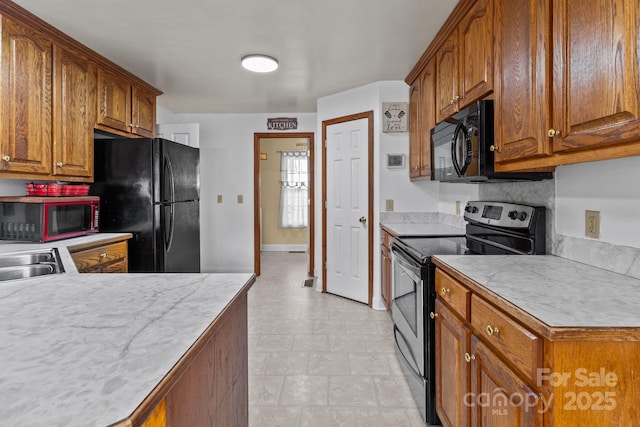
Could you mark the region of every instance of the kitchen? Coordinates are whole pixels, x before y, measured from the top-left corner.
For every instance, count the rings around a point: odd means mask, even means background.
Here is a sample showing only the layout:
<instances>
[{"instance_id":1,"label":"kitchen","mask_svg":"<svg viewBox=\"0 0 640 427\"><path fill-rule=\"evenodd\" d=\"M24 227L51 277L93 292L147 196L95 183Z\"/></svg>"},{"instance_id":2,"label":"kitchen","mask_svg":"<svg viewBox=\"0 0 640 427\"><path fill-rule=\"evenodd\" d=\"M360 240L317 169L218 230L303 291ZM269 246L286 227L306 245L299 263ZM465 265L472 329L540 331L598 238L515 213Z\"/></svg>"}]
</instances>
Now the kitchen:
<instances>
[{"instance_id":1,"label":"kitchen","mask_svg":"<svg viewBox=\"0 0 640 427\"><path fill-rule=\"evenodd\" d=\"M637 175L638 157L632 157L556 167L555 180L532 183L514 183L474 185L441 183L428 181L409 181L407 169L389 169L384 166L386 155L399 152L409 155L408 135L377 132L374 157L376 163L374 213L372 224L379 223L385 210L385 200L393 199L395 212L438 212L447 218L455 218L457 201L463 206L468 200L517 200L546 206L552 213L549 219L549 253L637 277L637 260L640 232L634 213L640 208L640 191L634 183ZM201 140L211 142L201 146L201 155L212 166L202 171L202 193L234 196L252 194L252 165L248 162L238 162L234 159L251 158L253 133L264 130L266 121L270 114L176 114L159 106L157 123L200 122ZM250 205L226 204L219 206L210 198L207 206L203 201L203 210L210 220L202 223L202 234L217 237L217 241L225 242L224 247L215 242L203 243L203 271L252 271L251 257L253 238L251 232L253 221ZM317 113L296 113L301 131L318 132L319 124L324 120L366 110L374 110L374 117L380 117L380 101L408 101L407 85L403 82L384 81L355 88L318 99ZM584 237L584 210L599 211L601 216L600 239L593 239ZM2 180L3 194L22 194L23 184ZM374 246L373 282L379 284L380 271L378 244ZM382 308L379 285L374 287L374 308ZM316 254L319 266L321 250L318 246ZM320 199L315 205L320 209Z\"/></svg>"}]
</instances>

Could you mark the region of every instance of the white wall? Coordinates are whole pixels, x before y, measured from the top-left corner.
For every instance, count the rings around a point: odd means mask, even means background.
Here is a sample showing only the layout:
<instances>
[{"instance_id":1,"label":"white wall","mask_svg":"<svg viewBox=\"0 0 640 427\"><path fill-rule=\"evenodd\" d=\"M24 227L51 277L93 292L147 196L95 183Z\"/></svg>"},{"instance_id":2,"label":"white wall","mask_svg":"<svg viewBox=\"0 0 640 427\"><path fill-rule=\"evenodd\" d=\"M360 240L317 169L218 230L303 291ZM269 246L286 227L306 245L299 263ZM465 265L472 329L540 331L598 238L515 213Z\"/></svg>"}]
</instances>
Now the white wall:
<instances>
[{"instance_id":1,"label":"white wall","mask_svg":"<svg viewBox=\"0 0 640 427\"><path fill-rule=\"evenodd\" d=\"M253 159L254 133L267 133L267 119L275 117L296 117L298 121L298 129L294 132L316 132L316 113L275 113L268 114L164 114L173 123L200 123L201 186L201 200L200 204L201 218L201 268L203 272L252 272L254 267L254 202L254 164ZM243 195L244 204L237 204L237 195ZM222 195L223 200L221 204L216 203L217 195Z\"/></svg>"},{"instance_id":2,"label":"white wall","mask_svg":"<svg viewBox=\"0 0 640 427\"><path fill-rule=\"evenodd\" d=\"M585 210L593 210L600 211L601 231L599 240L613 244L640 248L640 156L634 157L558 167L556 171L556 233L564 235L585 238Z\"/></svg>"}]
</instances>

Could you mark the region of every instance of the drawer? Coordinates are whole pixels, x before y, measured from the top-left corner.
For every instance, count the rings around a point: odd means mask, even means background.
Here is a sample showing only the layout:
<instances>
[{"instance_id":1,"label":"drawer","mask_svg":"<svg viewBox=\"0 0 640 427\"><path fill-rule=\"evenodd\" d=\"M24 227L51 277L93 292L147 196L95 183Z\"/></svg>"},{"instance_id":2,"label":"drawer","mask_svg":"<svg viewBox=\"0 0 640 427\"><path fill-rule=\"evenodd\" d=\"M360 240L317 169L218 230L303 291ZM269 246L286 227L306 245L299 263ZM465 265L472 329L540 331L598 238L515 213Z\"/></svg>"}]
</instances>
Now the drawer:
<instances>
[{"instance_id":1,"label":"drawer","mask_svg":"<svg viewBox=\"0 0 640 427\"><path fill-rule=\"evenodd\" d=\"M447 304L453 311L464 319L468 321L470 291L466 287L450 276L439 269L436 269L435 282L435 288L437 297Z\"/></svg>"},{"instance_id":2,"label":"drawer","mask_svg":"<svg viewBox=\"0 0 640 427\"><path fill-rule=\"evenodd\" d=\"M492 347L506 360L511 362L515 368L522 372L531 383L535 384L537 369L542 367L542 339L504 313L499 310L476 295L471 296L471 323L475 334Z\"/></svg>"},{"instance_id":3,"label":"drawer","mask_svg":"<svg viewBox=\"0 0 640 427\"><path fill-rule=\"evenodd\" d=\"M101 268L117 261L126 260L127 256L127 241L120 242L72 253L71 255L79 271L83 272L108 270L110 269Z\"/></svg>"}]
</instances>

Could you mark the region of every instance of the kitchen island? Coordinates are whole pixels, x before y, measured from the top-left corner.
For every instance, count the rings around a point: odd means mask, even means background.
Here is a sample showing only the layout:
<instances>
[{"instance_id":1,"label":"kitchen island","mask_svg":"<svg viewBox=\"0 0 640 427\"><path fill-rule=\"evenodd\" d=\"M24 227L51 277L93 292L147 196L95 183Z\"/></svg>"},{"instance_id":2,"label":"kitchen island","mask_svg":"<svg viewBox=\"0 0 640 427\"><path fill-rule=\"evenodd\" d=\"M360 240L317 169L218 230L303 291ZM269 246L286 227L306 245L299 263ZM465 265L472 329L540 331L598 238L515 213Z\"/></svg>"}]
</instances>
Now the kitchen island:
<instances>
[{"instance_id":1,"label":"kitchen island","mask_svg":"<svg viewBox=\"0 0 640 427\"><path fill-rule=\"evenodd\" d=\"M0 421L13 426L141 426L152 412L160 420L175 421L179 425L247 425L247 334L246 293L256 278L250 273L226 274L79 274L70 265L66 247L67 243L29 244L8 244L15 250L48 247L58 247L67 273L0 282Z\"/></svg>"}]
</instances>

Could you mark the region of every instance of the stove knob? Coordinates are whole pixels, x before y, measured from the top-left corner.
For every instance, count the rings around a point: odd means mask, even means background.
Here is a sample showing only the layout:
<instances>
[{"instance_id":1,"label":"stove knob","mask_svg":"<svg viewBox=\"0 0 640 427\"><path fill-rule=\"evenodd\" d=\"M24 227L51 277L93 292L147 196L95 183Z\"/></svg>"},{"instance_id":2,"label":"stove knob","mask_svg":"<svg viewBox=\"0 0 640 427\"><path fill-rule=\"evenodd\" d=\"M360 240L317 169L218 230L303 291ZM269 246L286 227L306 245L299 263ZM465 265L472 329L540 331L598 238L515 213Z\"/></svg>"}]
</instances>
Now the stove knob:
<instances>
[{"instance_id":1,"label":"stove knob","mask_svg":"<svg viewBox=\"0 0 640 427\"><path fill-rule=\"evenodd\" d=\"M518 218L520 221L524 221L527 217L527 213L523 211L522 213L521 211L518 217Z\"/></svg>"},{"instance_id":2,"label":"stove knob","mask_svg":"<svg viewBox=\"0 0 640 427\"><path fill-rule=\"evenodd\" d=\"M475 214L476 213L478 212L478 208L475 206L474 205L471 209L471 213Z\"/></svg>"},{"instance_id":3,"label":"stove knob","mask_svg":"<svg viewBox=\"0 0 640 427\"><path fill-rule=\"evenodd\" d=\"M518 212L514 210L515 211L512 211L508 212L508 216L510 219L515 220L518 216Z\"/></svg>"},{"instance_id":4,"label":"stove knob","mask_svg":"<svg viewBox=\"0 0 640 427\"><path fill-rule=\"evenodd\" d=\"M471 212L472 209L471 206L467 205L466 207L465 205L465 212Z\"/></svg>"}]
</instances>

